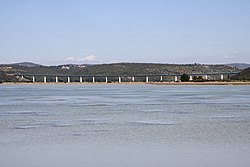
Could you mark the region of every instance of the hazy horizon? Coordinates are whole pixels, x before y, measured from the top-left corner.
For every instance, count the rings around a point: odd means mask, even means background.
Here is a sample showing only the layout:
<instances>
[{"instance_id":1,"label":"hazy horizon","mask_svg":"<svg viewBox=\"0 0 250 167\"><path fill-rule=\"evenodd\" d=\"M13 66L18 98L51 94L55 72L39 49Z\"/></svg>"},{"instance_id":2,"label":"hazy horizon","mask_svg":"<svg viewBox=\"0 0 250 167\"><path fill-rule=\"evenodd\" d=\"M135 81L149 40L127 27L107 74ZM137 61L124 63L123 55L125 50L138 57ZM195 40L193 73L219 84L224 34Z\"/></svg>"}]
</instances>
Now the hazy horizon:
<instances>
[{"instance_id":1,"label":"hazy horizon","mask_svg":"<svg viewBox=\"0 0 250 167\"><path fill-rule=\"evenodd\" d=\"M184 65L194 64L209 65L220 65L237 64L250 64L250 63L237 63L239 62L233 63L224 63L226 64L220 63L161 63L145 62L119 62L103 63L69 63L53 64L48 64L50 65L34 62L28 61L25 61L21 62L5 63L0 63L0 65L9 65L16 64L29 63L36 64L44 66L52 66L69 65L95 65L112 64L116 64L129 63L134 64L132 63L145 64L167 64Z\"/></svg>"},{"instance_id":2,"label":"hazy horizon","mask_svg":"<svg viewBox=\"0 0 250 167\"><path fill-rule=\"evenodd\" d=\"M32 62L45 65L72 64L103 64L125 62L183 64L191 64L195 63L208 64L250 63L250 50L249 46L250 40L250 1L246 0L219 0L202 1L192 0L188 1L180 0L173 1L167 0L133 0L121 1L109 0L105 1L97 0L74 0L70 1L62 0L53 0L33 1L25 0L21 1L15 0L0 0L0 64L5 64L23 62Z\"/></svg>"}]
</instances>

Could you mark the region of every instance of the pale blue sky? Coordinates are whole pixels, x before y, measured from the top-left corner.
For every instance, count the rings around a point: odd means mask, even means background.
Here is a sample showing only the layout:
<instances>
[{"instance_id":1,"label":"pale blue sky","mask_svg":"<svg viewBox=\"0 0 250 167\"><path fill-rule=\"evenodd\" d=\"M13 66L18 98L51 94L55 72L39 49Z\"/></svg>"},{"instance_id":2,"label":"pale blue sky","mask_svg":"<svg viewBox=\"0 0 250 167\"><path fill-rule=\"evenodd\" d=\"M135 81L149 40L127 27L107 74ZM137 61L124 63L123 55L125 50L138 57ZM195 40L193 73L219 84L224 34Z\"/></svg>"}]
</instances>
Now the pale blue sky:
<instances>
[{"instance_id":1,"label":"pale blue sky","mask_svg":"<svg viewBox=\"0 0 250 167\"><path fill-rule=\"evenodd\" d=\"M179 63L204 63L215 64L237 62L250 63L250 0L0 0L0 63L8 63L26 61L30 61L47 65L66 63L97 63L130 62Z\"/></svg>"}]
</instances>

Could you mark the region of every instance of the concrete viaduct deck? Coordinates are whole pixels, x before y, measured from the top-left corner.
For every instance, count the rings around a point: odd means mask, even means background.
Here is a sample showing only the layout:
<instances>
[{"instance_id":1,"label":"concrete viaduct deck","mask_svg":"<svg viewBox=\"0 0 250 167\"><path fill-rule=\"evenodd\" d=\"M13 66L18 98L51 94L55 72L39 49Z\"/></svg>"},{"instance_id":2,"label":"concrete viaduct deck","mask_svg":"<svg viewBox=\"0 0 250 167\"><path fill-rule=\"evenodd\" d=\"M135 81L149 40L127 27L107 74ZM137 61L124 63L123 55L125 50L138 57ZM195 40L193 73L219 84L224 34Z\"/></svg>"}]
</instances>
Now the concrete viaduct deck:
<instances>
[{"instance_id":1,"label":"concrete viaduct deck","mask_svg":"<svg viewBox=\"0 0 250 167\"><path fill-rule=\"evenodd\" d=\"M15 75L20 77L23 78L29 78L30 81L35 82L39 82L36 79L38 77L43 78L42 81L41 80L39 81L45 83L48 82L47 78L54 78L53 82L57 82L56 83L60 82L59 78L66 78L66 82L70 83L72 81L71 78L78 78L77 83L78 82L82 83L87 81L84 81L84 78L88 78L88 82L93 82L93 83L97 82L98 77L99 78L103 78L102 81L107 83L111 81L114 82L114 78L116 78L116 80L115 81L120 83L123 82L123 79L126 78L127 82L162 82L167 81L163 79L167 77L173 78L171 80L171 81L178 82L183 74L157 74L129 75L78 75L58 74L30 74L20 73ZM213 78L213 80L225 80L224 76L234 75L238 73L239 72L220 72L218 73L200 73L186 74L189 76L189 80L192 81L194 76L202 76L203 79L208 80L210 79L208 78ZM216 78L216 75L218 79L214 79ZM77 80L73 81L74 82L76 82L76 81ZM140 80L137 79L140 78Z\"/></svg>"}]
</instances>

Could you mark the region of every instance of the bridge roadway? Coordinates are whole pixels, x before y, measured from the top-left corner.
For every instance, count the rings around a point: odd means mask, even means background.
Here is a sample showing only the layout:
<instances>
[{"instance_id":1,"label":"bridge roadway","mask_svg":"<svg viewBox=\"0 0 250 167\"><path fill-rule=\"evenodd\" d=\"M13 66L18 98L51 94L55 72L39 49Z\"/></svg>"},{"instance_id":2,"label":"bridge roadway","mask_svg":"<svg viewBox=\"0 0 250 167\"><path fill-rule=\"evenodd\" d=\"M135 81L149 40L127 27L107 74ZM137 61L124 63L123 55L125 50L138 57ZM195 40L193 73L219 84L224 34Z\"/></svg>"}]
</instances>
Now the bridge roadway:
<instances>
[{"instance_id":1,"label":"bridge roadway","mask_svg":"<svg viewBox=\"0 0 250 167\"><path fill-rule=\"evenodd\" d=\"M32 82L36 82L36 77L43 77L43 81L42 82L46 83L47 81L47 77L52 77L54 78L54 82L58 83L59 81L58 77L63 78L67 78L67 82L69 83L71 82L71 78L76 78L80 79L77 81L81 83L83 82L83 78L91 78L91 82L96 82L96 79L99 78L105 78L105 82L108 83L110 78L117 78L119 83L123 82L122 81L122 78L128 78L130 82L139 82L135 80L137 79L135 78L144 78L143 81L144 82L156 82L156 81L155 79L150 81L149 78L152 78L159 77L159 79L157 81L162 82L164 82L164 77L170 77L174 78L170 81L174 81L177 82L183 74L158 74L138 75L91 75L73 75L53 74L31 74L19 73L14 75L21 77L22 78L28 77L32 77ZM233 75L239 73L237 72L221 72L219 73L206 73L201 74L197 73L191 74L186 74L189 76L189 80L192 81L194 76L202 76L204 80L209 80L208 76L209 77L210 75L210 79L212 76L214 81L215 80L215 76L219 76L219 80L224 80L224 76L227 75Z\"/></svg>"}]
</instances>

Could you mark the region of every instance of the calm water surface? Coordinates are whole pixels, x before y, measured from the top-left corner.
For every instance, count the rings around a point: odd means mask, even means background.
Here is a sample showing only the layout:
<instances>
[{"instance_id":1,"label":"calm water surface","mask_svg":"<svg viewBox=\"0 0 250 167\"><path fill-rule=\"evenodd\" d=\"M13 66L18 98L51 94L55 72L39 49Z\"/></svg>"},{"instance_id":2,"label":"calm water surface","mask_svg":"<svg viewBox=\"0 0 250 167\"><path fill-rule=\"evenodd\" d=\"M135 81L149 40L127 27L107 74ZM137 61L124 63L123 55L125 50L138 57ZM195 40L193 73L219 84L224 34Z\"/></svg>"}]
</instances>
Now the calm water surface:
<instances>
[{"instance_id":1,"label":"calm water surface","mask_svg":"<svg viewBox=\"0 0 250 167\"><path fill-rule=\"evenodd\" d=\"M7 167L40 167L60 166L113 167L145 167L186 166L241 167L250 167L250 86L185 86L181 85L173 86L166 85L106 84L53 84L49 85L0 85L0 166Z\"/></svg>"}]
</instances>

